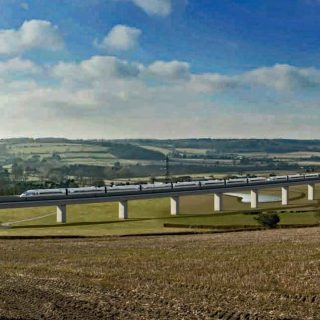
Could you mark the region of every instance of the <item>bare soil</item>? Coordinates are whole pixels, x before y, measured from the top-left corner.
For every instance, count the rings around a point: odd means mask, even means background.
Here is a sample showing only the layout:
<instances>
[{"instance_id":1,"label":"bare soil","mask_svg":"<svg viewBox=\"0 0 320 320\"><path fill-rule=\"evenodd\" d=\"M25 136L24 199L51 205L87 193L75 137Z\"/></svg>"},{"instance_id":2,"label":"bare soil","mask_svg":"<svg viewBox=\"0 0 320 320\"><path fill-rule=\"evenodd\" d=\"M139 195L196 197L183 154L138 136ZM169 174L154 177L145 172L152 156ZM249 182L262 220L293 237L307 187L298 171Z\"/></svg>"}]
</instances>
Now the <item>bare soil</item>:
<instances>
[{"instance_id":1,"label":"bare soil","mask_svg":"<svg viewBox=\"0 0 320 320\"><path fill-rule=\"evenodd\" d=\"M275 230L220 234L123 238L82 239L0 240L0 319L14 320L21 319L212 319L239 319L320 319L320 228L305 229Z\"/></svg>"}]
</instances>

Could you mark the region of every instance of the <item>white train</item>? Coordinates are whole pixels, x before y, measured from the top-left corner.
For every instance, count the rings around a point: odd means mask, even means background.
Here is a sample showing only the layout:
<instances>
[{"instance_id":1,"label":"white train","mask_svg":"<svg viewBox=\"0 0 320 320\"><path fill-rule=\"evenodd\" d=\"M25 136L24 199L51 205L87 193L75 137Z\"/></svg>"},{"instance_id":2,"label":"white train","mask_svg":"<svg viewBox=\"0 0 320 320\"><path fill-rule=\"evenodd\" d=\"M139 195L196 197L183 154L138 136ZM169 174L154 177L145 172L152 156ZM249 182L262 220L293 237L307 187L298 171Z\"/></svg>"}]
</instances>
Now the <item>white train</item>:
<instances>
[{"instance_id":1,"label":"white train","mask_svg":"<svg viewBox=\"0 0 320 320\"><path fill-rule=\"evenodd\" d=\"M208 180L204 181L200 181L201 186L204 187L209 187L207 188L213 187L217 187L221 186L224 187L225 185L225 180Z\"/></svg>"},{"instance_id":2,"label":"white train","mask_svg":"<svg viewBox=\"0 0 320 320\"><path fill-rule=\"evenodd\" d=\"M241 178L239 179L230 179L226 180L226 186L233 186L246 184L248 183L248 179L246 178Z\"/></svg>"},{"instance_id":3,"label":"white train","mask_svg":"<svg viewBox=\"0 0 320 320\"><path fill-rule=\"evenodd\" d=\"M267 180L267 181L272 182L281 182L289 180L289 176L272 176L274 177L269 177Z\"/></svg>"},{"instance_id":4,"label":"white train","mask_svg":"<svg viewBox=\"0 0 320 320\"><path fill-rule=\"evenodd\" d=\"M99 187L95 187L67 188L43 189L27 190L20 195L21 198L55 196L60 197L82 195L88 195L92 194L96 195L111 194L157 192L175 190L192 190L203 189L218 188L232 186L252 185L269 183L271 184L289 181L311 180L320 179L320 174L316 173L300 175L274 176L268 178L262 177L228 179L222 180L210 180L172 183L162 183L158 182L153 184L125 185L118 185Z\"/></svg>"},{"instance_id":5,"label":"white train","mask_svg":"<svg viewBox=\"0 0 320 320\"><path fill-rule=\"evenodd\" d=\"M145 184L141 184L141 189L142 191L157 190L165 190L173 188L171 183L158 183L160 182L152 184L151 183Z\"/></svg>"},{"instance_id":6,"label":"white train","mask_svg":"<svg viewBox=\"0 0 320 320\"><path fill-rule=\"evenodd\" d=\"M55 196L64 195L66 194L66 190L64 189L39 189L35 190L28 190L24 192L19 196L22 197L26 197L43 196Z\"/></svg>"}]
</instances>

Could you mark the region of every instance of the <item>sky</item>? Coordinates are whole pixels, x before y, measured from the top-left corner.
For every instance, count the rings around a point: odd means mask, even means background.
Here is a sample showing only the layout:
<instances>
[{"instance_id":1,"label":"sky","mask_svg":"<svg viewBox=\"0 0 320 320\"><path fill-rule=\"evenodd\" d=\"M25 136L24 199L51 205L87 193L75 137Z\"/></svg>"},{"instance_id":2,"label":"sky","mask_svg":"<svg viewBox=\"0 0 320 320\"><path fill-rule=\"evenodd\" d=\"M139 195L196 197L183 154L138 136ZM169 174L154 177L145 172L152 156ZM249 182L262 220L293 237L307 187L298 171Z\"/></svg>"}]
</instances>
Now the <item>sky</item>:
<instances>
[{"instance_id":1,"label":"sky","mask_svg":"<svg viewBox=\"0 0 320 320\"><path fill-rule=\"evenodd\" d=\"M91 0L0 0L0 137L53 137L110 139L133 138L282 138L319 139L320 97L320 0Z\"/></svg>"}]
</instances>

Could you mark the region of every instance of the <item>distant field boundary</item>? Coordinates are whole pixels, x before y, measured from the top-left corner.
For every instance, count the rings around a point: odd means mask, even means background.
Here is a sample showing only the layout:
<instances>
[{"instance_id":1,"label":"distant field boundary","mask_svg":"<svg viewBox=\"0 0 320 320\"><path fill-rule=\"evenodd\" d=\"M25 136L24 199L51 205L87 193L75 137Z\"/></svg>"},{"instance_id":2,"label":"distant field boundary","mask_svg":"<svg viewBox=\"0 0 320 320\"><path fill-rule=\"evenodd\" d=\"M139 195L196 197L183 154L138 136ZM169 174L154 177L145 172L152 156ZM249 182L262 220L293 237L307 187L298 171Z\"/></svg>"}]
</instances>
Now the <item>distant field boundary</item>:
<instances>
[{"instance_id":1,"label":"distant field boundary","mask_svg":"<svg viewBox=\"0 0 320 320\"><path fill-rule=\"evenodd\" d=\"M187 235L204 234L213 233L215 232L207 231L200 232L198 231L195 230L191 231L186 231L158 232L126 234L105 235L99 236L72 235L54 235L32 236L14 235L0 236L0 240L55 240L80 239L78 240L85 239L90 240L90 239L94 240L115 239L121 238L142 237L165 236Z\"/></svg>"},{"instance_id":2,"label":"distant field boundary","mask_svg":"<svg viewBox=\"0 0 320 320\"><path fill-rule=\"evenodd\" d=\"M22 236L16 235L0 236L0 240L66 240L70 239L87 240L101 240L125 238L157 237L160 236L175 236L192 235L211 234L215 234L237 232L260 231L272 230L287 229L296 229L309 228L320 227L320 224L302 224L280 225L274 229L269 229L258 226L241 225L237 226L220 226L196 225L168 224L164 224L164 228L173 228L177 229L181 228L186 229L193 229L195 230L181 231L163 232L126 234L94 236L72 235L54 235L32 236Z\"/></svg>"},{"instance_id":3,"label":"distant field boundary","mask_svg":"<svg viewBox=\"0 0 320 320\"><path fill-rule=\"evenodd\" d=\"M183 224L165 223L163 226L166 228L182 228L187 229L185 228L194 229L205 229L222 230L227 232L231 231L249 231L264 230L268 229L261 226L245 225L199 225ZM319 223L315 224L282 224L278 225L276 229L298 228L315 227L319 227L320 225Z\"/></svg>"}]
</instances>

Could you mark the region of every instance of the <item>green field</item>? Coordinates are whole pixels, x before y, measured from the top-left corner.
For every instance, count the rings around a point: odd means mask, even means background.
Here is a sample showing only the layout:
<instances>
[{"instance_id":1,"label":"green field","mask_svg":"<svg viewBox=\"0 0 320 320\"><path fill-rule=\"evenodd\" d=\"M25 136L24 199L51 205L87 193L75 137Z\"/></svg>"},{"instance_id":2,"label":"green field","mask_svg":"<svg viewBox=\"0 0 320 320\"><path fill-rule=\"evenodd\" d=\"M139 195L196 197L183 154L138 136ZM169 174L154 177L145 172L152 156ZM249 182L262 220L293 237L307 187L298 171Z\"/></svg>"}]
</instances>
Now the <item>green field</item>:
<instances>
[{"instance_id":1,"label":"green field","mask_svg":"<svg viewBox=\"0 0 320 320\"><path fill-rule=\"evenodd\" d=\"M195 225L215 225L219 226L238 225L257 225L253 214L245 214L250 212L249 204L240 203L236 197L224 196L224 213L213 213L213 196L209 195L181 197L181 214L177 216L170 216L170 202L168 198L149 200L129 201L129 219L125 221L118 221L118 203L107 203L87 205L73 205L67 207L67 224L56 224L56 207L4 210L0 211L0 222L13 222L51 214L51 216L30 221L13 224L11 228L0 230L0 235L76 235L93 236L173 232L183 232L189 229L164 228L163 223L171 223ZM279 212L282 224L312 224L317 223L314 213L319 207L318 200L308 202L305 197L306 187L296 187L290 189L290 205L283 208L279 202L260 204L260 208L268 210L275 209ZM264 192L266 194L279 194L280 190L272 189Z\"/></svg>"},{"instance_id":2,"label":"green field","mask_svg":"<svg viewBox=\"0 0 320 320\"><path fill-rule=\"evenodd\" d=\"M123 159L116 156L110 152L109 148L104 146L72 143L19 143L15 144L8 144L6 148L8 155L21 158L27 160L36 155L42 159L51 158L53 154L58 154L61 160L61 165L76 165L74 164L93 166L113 166L116 161L123 165L135 165L138 163L141 165L148 165L152 164L163 165L162 161L147 160L139 159ZM151 147L149 150L153 150Z\"/></svg>"},{"instance_id":3,"label":"green field","mask_svg":"<svg viewBox=\"0 0 320 320\"><path fill-rule=\"evenodd\" d=\"M186 148L177 148L176 150L180 152L194 154L201 155L205 155L207 151L211 151L213 150L204 149Z\"/></svg>"},{"instance_id":4,"label":"green field","mask_svg":"<svg viewBox=\"0 0 320 320\"><path fill-rule=\"evenodd\" d=\"M9 155L20 157L27 159L34 155L38 155L41 159L50 158L54 154L58 154L61 158L61 164L82 164L86 165L109 166L114 164L116 157L109 152L109 148L101 146L89 145L84 144L52 143L27 143L23 144L14 144L8 145L7 151Z\"/></svg>"},{"instance_id":5,"label":"green field","mask_svg":"<svg viewBox=\"0 0 320 320\"><path fill-rule=\"evenodd\" d=\"M166 155L170 153L172 148L167 148L152 146L148 146L141 144L143 145L139 145L142 147L146 149L154 151L158 151Z\"/></svg>"},{"instance_id":6,"label":"green field","mask_svg":"<svg viewBox=\"0 0 320 320\"><path fill-rule=\"evenodd\" d=\"M64 153L70 153L70 152L74 153L108 152L108 148L107 147L82 144L54 143L28 143L24 144L12 144L8 146L8 152L12 154L21 154L19 155L27 154L25 155L34 154L41 154Z\"/></svg>"}]
</instances>

